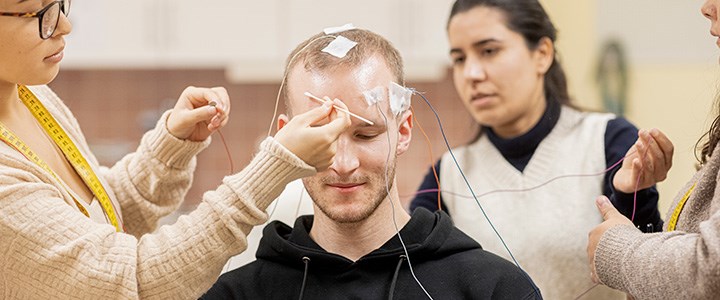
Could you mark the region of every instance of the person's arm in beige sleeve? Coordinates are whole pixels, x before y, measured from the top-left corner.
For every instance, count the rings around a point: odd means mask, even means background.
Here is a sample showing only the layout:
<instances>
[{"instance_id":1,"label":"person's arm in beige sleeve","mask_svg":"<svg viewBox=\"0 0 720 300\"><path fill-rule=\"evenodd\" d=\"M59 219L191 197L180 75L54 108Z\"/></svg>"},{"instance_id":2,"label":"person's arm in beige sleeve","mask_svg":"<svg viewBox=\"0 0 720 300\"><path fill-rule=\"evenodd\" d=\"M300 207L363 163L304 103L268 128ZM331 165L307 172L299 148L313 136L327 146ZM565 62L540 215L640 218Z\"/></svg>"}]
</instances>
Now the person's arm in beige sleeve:
<instances>
[{"instance_id":1,"label":"person's arm in beige sleeve","mask_svg":"<svg viewBox=\"0 0 720 300\"><path fill-rule=\"evenodd\" d=\"M157 232L140 237L116 232L112 226L94 223L66 204L61 191L39 179L47 175L27 161L19 161L9 157L2 157L5 161L0 171L0 213L3 217L0 223L0 249L3 257L14 257L0 262L0 288L11 297L55 298L61 297L99 298L112 295L122 298L196 298L213 284L226 260L246 248L245 236L253 226L264 222L267 216L264 210L288 182L314 173L321 168L326 168L334 155L333 136L344 130L350 122L345 115L338 116L330 107L319 107L303 118L293 119L294 125L263 142L259 151L247 167L237 174L226 177L217 189L204 194L202 202L194 212L182 217L174 224L160 228ZM325 118L330 114L337 120L320 127L309 126L318 119Z\"/></svg>"},{"instance_id":2,"label":"person's arm in beige sleeve","mask_svg":"<svg viewBox=\"0 0 720 300\"><path fill-rule=\"evenodd\" d=\"M625 291L638 299L711 299L720 293L720 213L716 212L710 219L700 223L700 233L689 233L677 231L651 234L644 234L630 224L612 227L603 234L594 256L596 274L600 282L613 288ZM610 209L615 209L608 203Z\"/></svg>"}]
</instances>

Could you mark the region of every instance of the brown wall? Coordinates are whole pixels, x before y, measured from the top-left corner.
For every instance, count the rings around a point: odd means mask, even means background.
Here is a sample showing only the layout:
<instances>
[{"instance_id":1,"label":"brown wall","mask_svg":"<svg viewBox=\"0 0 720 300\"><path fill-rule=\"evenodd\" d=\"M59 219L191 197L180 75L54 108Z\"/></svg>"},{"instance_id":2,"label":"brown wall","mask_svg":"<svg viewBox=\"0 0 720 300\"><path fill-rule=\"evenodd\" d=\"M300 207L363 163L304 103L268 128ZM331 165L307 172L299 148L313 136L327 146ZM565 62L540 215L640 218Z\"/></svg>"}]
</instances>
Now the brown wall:
<instances>
[{"instance_id":1,"label":"brown wall","mask_svg":"<svg viewBox=\"0 0 720 300\"><path fill-rule=\"evenodd\" d=\"M267 134L279 83L259 84L232 84L226 81L223 70L63 70L51 86L73 111L95 153L104 165L110 165L124 153L134 150L143 133L156 122L160 112L172 107L182 90L188 85L203 86L223 86L227 88L232 102L231 120L222 131L230 149L236 172L248 163L258 143ZM463 144L469 139L474 130L472 120L459 101L453 87L451 77L447 76L444 80L437 82L409 82L408 86L424 92L440 115L444 129L452 146ZM217 133L210 147L199 155L193 186L181 209L187 212L198 204L203 192L215 188L223 176L229 174L229 160ZM411 195L417 188L430 164L427 142L416 124L410 151L399 158L397 176L401 197ZM439 129L433 114L421 98L414 95L413 105L418 123L422 125L430 139L435 160L446 151ZM411 198L403 197L405 203Z\"/></svg>"}]
</instances>

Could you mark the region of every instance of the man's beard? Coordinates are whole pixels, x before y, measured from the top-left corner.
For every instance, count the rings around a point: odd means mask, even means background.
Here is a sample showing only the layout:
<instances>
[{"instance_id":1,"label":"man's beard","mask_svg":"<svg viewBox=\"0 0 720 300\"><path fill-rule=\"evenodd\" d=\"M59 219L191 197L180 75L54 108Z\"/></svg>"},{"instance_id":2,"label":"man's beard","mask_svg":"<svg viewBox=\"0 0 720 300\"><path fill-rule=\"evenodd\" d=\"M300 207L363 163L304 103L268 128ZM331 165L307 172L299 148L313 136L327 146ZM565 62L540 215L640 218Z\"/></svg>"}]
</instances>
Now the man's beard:
<instances>
[{"instance_id":1,"label":"man's beard","mask_svg":"<svg viewBox=\"0 0 720 300\"><path fill-rule=\"evenodd\" d=\"M388 174L387 181L384 175L385 170L384 165L381 172L374 172L369 175L356 175L345 178L333 176L303 178L303 182L308 193L322 213L335 222L343 224L356 223L366 220L374 213L393 187L395 172L395 158L389 162ZM356 201L359 205L350 211L341 209L334 207L333 201L337 199L327 199L334 196L328 193L324 193L322 189L327 189L326 183L344 183L363 182L366 184L362 188L370 188L370 190L352 195L355 197L350 201Z\"/></svg>"}]
</instances>

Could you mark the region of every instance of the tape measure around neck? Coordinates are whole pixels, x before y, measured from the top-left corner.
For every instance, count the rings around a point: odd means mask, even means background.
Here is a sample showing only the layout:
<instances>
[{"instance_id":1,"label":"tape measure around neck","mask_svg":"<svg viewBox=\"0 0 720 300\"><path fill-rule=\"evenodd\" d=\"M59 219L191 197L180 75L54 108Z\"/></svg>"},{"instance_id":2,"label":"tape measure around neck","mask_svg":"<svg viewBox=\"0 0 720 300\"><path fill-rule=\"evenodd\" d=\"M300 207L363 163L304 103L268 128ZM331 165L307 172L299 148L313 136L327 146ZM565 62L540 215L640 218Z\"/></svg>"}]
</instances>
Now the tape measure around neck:
<instances>
[{"instance_id":1,"label":"tape measure around neck","mask_svg":"<svg viewBox=\"0 0 720 300\"><path fill-rule=\"evenodd\" d=\"M29 160L36 163L39 166L54 177L57 180L62 183L65 188L68 189L63 182L47 164L43 161L33 152L11 131L3 124L0 121L0 140L1 140L19 152ZM76 205L81 212L88 217L90 217L89 213L79 202L74 196L73 199ZM73 195L71 192L71 196Z\"/></svg>"},{"instance_id":2,"label":"tape measure around neck","mask_svg":"<svg viewBox=\"0 0 720 300\"><path fill-rule=\"evenodd\" d=\"M676 227L680 214L682 211L684 207L692 192L696 186L695 182L684 195L678 203L673 212L673 213L668 221L668 228L667 226L668 231L673 231L677 228Z\"/></svg>"},{"instance_id":3,"label":"tape measure around neck","mask_svg":"<svg viewBox=\"0 0 720 300\"><path fill-rule=\"evenodd\" d=\"M109 196L99 179L77 147L64 130L33 93L26 86L18 85L18 92L21 100L33 115L53 141L61 150L66 158L91 191L98 201L109 221L116 229L117 232L123 232L122 227ZM25 157L34 162L61 182L62 182L56 173L30 149L27 145L8 129L0 123L0 139L24 155ZM87 210L79 203L77 199L74 200L80 211L84 214L89 217Z\"/></svg>"}]
</instances>

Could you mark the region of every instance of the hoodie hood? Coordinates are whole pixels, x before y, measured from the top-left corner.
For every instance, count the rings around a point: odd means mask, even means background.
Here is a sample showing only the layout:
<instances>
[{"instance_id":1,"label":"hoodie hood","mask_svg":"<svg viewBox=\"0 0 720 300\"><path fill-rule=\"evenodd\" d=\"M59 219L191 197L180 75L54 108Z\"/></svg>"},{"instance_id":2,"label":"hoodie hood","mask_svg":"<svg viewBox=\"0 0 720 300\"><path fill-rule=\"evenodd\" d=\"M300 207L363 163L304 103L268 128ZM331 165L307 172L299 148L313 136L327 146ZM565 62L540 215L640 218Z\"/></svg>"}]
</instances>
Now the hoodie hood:
<instances>
[{"instance_id":1,"label":"hoodie hood","mask_svg":"<svg viewBox=\"0 0 720 300\"><path fill-rule=\"evenodd\" d=\"M313 216L308 215L299 217L292 228L281 222L275 221L266 226L256 255L258 259L263 259L302 269L306 266L302 258L309 258L312 267L328 270L344 271L354 266L361 266L367 264L379 266L396 265L400 256L406 256L400 240L396 235L376 250L362 257L355 262L336 254L328 253L310 238L309 233L313 223ZM450 218L445 212L438 212L432 213L425 209L416 209L408 223L399 231L407 248L408 253L413 264L430 259L436 260L457 253L481 248L479 244L473 240L464 237L459 231L455 230Z\"/></svg>"},{"instance_id":2,"label":"hoodie hood","mask_svg":"<svg viewBox=\"0 0 720 300\"><path fill-rule=\"evenodd\" d=\"M397 235L389 239L385 244L354 262L344 257L327 252L310 238L309 233L313 223L313 216L301 216L296 222L294 228L277 221L266 226L256 255L258 260L223 275L202 299L427 299L427 294L444 299L542 299L532 283L523 272L510 262L483 250L478 243L454 227L448 215L442 212L432 213L424 209L416 209L408 223L399 232L407 247L409 258L405 253Z\"/></svg>"}]
</instances>

